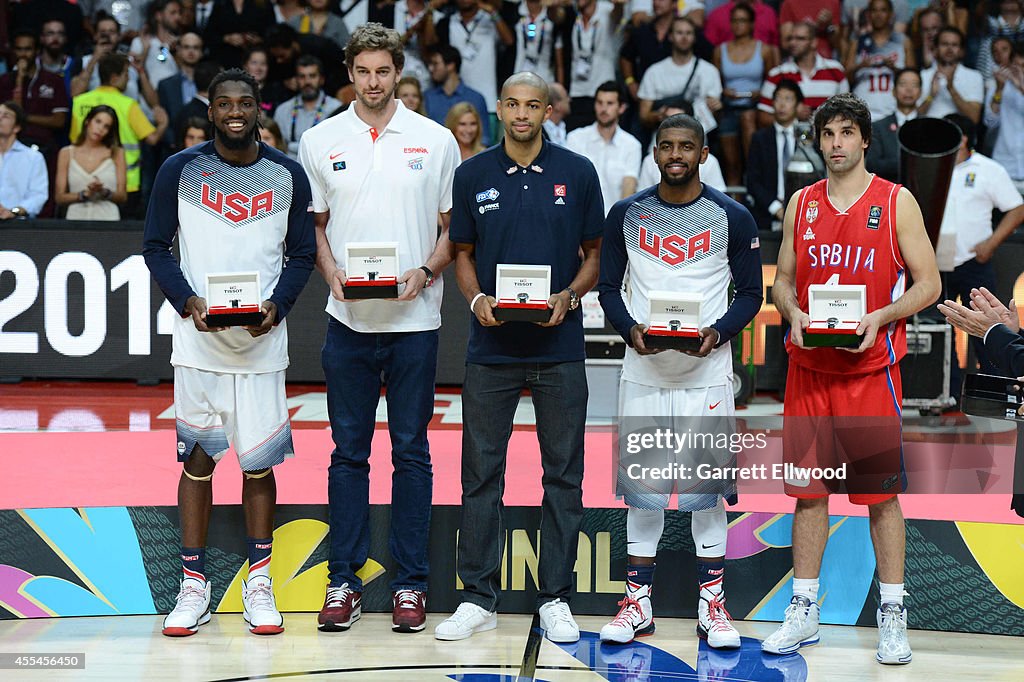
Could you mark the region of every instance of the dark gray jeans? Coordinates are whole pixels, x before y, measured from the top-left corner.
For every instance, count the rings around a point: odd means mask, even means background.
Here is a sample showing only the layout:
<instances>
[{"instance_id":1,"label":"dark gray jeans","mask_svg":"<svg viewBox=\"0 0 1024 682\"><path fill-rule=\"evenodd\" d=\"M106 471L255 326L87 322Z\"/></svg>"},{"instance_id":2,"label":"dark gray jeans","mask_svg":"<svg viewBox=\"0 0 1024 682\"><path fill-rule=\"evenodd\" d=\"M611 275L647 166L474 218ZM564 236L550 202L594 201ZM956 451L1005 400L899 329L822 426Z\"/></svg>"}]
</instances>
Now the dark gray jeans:
<instances>
[{"instance_id":1,"label":"dark gray jeans","mask_svg":"<svg viewBox=\"0 0 1024 682\"><path fill-rule=\"evenodd\" d=\"M464 585L463 599L491 611L498 609L501 557L505 539L502 502L508 443L512 431L513 419L523 388L530 388L536 414L536 426L543 468L543 494L538 574L539 579L538 606L556 598L569 602L573 592L573 574L583 510L584 435L588 392L584 362L490 365L468 364L463 389L462 515L458 547L458 574Z\"/></svg>"}]
</instances>

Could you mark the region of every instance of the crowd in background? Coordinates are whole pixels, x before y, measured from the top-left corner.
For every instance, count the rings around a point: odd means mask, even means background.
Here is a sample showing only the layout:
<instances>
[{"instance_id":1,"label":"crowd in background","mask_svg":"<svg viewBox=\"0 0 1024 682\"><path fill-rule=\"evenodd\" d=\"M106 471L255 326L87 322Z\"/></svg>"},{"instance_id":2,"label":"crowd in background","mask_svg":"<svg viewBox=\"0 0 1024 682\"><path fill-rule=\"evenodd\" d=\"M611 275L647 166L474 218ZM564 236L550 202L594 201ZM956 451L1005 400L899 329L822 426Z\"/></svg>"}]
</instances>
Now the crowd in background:
<instances>
[{"instance_id":1,"label":"crowd in background","mask_svg":"<svg viewBox=\"0 0 1024 682\"><path fill-rule=\"evenodd\" d=\"M868 169L897 181L898 152L890 139L907 119L961 115L976 125L974 147L1004 168L1019 192L1024 186L1024 0L961 2L950 0L531 0L203 0L0 0L0 219L41 216L97 220L142 217L156 169L170 154L210 138L206 89L221 69L241 66L260 82L263 97L262 138L294 157L302 133L348 106L353 97L342 49L356 25L375 20L402 33L407 59L397 94L406 107L451 128L465 159L499 140L495 109L499 84L513 71L532 70L552 83L552 114L545 126L546 137L590 158L599 172L606 206L659 179L650 157L651 133L666 116L683 110L696 116L710 133L711 156L700 172L703 181L748 203L761 229L778 229L786 198L784 174L816 106L836 92L852 91L869 103L879 141L868 155Z\"/></svg>"}]
</instances>

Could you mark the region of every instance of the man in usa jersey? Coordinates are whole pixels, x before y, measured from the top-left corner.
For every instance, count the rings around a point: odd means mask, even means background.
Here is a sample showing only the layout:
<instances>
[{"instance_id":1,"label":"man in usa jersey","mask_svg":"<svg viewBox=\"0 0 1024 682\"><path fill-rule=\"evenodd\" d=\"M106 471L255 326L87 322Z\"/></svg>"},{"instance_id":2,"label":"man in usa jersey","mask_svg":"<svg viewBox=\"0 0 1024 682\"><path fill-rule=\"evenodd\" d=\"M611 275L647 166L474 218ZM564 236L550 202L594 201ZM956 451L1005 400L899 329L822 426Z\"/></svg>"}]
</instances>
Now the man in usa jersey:
<instances>
[{"instance_id":1,"label":"man in usa jersey","mask_svg":"<svg viewBox=\"0 0 1024 682\"><path fill-rule=\"evenodd\" d=\"M865 171L863 154L871 142L871 116L865 103L854 95L840 94L828 99L814 114L814 130L828 169L828 177L799 191L790 201L783 223L783 237L772 294L776 307L791 327L786 346L790 357L784 408L784 457L787 463L824 467L836 466L842 454L856 475L845 482L850 502L867 506L880 584L879 639L876 659L883 664L909 664L912 655L907 636L907 612L904 605L905 526L897 495L907 487L902 468L901 408L902 389L898 363L906 352L905 319L936 301L941 287L933 250L925 230L919 205L908 190ZM763 651L784 655L818 641L818 577L829 532L828 495L835 490L819 481L786 478L786 493L797 499L793 523L794 593L781 627L763 642ZM809 324L808 287L814 284L864 285L866 293L866 313L855 330L863 339L857 348L807 348L804 341ZM825 585L824 593L842 586ZM914 285L905 287L908 272Z\"/></svg>"},{"instance_id":2,"label":"man in usa jersey","mask_svg":"<svg viewBox=\"0 0 1024 682\"><path fill-rule=\"evenodd\" d=\"M663 120L657 131L654 152L661 176L661 182L613 205L606 220L598 292L608 319L628 344L620 384L620 429L630 429L649 419L670 426L675 433L685 433L688 429L717 431L734 413L730 341L755 317L763 300L762 273L757 228L749 211L726 195L702 183L697 172L709 154L702 125L691 116L679 114ZM695 485L681 480L677 483L679 509L692 512L691 526L698 562L698 632L714 648L739 648L740 638L725 609L724 574L727 522L724 500L736 503L734 482L708 481ZM656 553L672 486L649 488L632 482L620 464L618 487L628 505L626 593L617 616L600 630L603 642L626 643L654 631L652 592ZM703 295L701 345L698 351L661 350L644 346L652 289ZM730 283L735 289L729 301Z\"/></svg>"},{"instance_id":3,"label":"man in usa jersey","mask_svg":"<svg viewBox=\"0 0 1024 682\"><path fill-rule=\"evenodd\" d=\"M309 183L300 165L258 139L259 88L254 78L235 68L217 75L209 86L209 117L216 133L213 140L179 152L162 165L156 179L145 224L144 255L150 271L179 317L174 320L171 363L174 367L174 398L178 460L184 464L178 487L183 573L176 605L164 621L163 635L189 636L210 620L211 585L205 573L205 546L212 505L212 478L216 464L232 445L243 473L242 500L246 522L249 565L247 578L242 581L243 616L253 634L276 634L283 631L283 618L276 608L270 572L276 489L273 467L294 454L284 387L288 356L286 316L306 283L314 263L315 244ZM259 272L262 324L243 327L218 328L207 325L207 273ZM170 249L176 236L181 254L180 264Z\"/></svg>"}]
</instances>

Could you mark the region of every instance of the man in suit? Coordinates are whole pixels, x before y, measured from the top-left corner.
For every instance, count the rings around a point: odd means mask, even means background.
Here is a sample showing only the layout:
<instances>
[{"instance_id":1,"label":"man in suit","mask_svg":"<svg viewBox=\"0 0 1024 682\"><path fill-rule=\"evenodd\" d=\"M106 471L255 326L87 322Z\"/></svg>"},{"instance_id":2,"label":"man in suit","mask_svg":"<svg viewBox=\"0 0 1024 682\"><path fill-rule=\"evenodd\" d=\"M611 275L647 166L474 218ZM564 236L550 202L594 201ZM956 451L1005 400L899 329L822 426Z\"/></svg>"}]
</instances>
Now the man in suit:
<instances>
[{"instance_id":1,"label":"man in suit","mask_svg":"<svg viewBox=\"0 0 1024 682\"><path fill-rule=\"evenodd\" d=\"M786 205L785 186L785 167L796 146L795 124L798 108L804 97L799 85L794 80L784 79L776 86L772 96L773 112L773 125L759 129L753 134L747 166L746 186L749 198L753 201L752 213L760 230L779 230Z\"/></svg>"},{"instance_id":2,"label":"man in suit","mask_svg":"<svg viewBox=\"0 0 1024 682\"><path fill-rule=\"evenodd\" d=\"M196 65L194 72L196 91L192 99L185 104L171 120L174 146L173 151L178 151L177 146L181 132L181 127L189 118L196 117L206 120L208 116L209 101L208 89L215 76L222 71L222 67L217 63L210 61L203 61Z\"/></svg>"},{"instance_id":3,"label":"man in suit","mask_svg":"<svg viewBox=\"0 0 1024 682\"><path fill-rule=\"evenodd\" d=\"M166 110L171 121L176 121L185 104L193 100L196 94L195 68L203 56L203 39L192 31L181 36L174 53L180 72L161 81L158 87L158 95L161 106ZM169 128L165 135L165 142L173 146L177 132L176 128Z\"/></svg>"},{"instance_id":4,"label":"man in suit","mask_svg":"<svg viewBox=\"0 0 1024 682\"><path fill-rule=\"evenodd\" d=\"M983 340L986 352L1004 376L1024 377L1024 337L1021 333L1019 317L1015 302L1012 298L1007 306L1002 304L986 287L971 289L970 309L952 300L946 300L937 307L952 325L958 329ZM1019 516L1024 517L1024 426L1018 423L1015 474L1011 507Z\"/></svg>"},{"instance_id":5,"label":"man in suit","mask_svg":"<svg viewBox=\"0 0 1024 682\"><path fill-rule=\"evenodd\" d=\"M903 68L896 72L895 78L894 95L897 104L895 112L874 122L871 143L866 153L865 163L868 171L875 173L892 182L899 182L899 158L900 154L898 138L899 130L905 122L917 118L917 102L921 94L921 77L919 72L912 68Z\"/></svg>"}]
</instances>

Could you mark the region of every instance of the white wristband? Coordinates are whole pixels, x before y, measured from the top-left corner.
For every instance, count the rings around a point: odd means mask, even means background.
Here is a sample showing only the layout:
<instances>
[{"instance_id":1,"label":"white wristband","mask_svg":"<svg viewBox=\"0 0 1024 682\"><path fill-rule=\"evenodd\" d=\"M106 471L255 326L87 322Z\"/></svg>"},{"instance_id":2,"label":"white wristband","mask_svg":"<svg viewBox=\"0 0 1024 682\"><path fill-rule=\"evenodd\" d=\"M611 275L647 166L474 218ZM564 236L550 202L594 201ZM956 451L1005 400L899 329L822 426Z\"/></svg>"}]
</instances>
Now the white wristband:
<instances>
[{"instance_id":1,"label":"white wristband","mask_svg":"<svg viewBox=\"0 0 1024 682\"><path fill-rule=\"evenodd\" d=\"M475 305L477 301L481 298L486 296L486 294L482 292L478 292L473 298L470 304L470 308L471 312L475 315Z\"/></svg>"}]
</instances>

